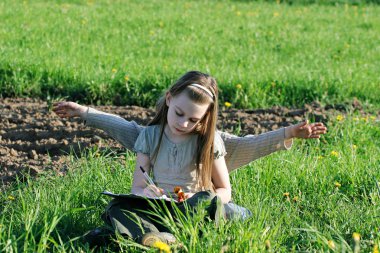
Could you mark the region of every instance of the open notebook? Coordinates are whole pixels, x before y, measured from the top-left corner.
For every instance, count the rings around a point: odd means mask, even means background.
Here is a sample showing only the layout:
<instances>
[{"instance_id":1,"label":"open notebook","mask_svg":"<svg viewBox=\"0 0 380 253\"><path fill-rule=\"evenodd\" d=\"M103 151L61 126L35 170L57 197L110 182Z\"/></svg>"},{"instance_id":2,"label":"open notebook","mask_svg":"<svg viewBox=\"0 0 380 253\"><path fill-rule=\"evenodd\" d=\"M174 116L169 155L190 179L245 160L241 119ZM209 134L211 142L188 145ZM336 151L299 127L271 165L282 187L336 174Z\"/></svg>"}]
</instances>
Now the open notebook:
<instances>
[{"instance_id":1,"label":"open notebook","mask_svg":"<svg viewBox=\"0 0 380 253\"><path fill-rule=\"evenodd\" d=\"M128 198L145 199L153 199L157 200L160 199L171 202L178 202L177 200L172 198L168 197L165 195L158 197L148 197L132 194L118 194L107 191L104 191L100 194L102 194L116 198Z\"/></svg>"}]
</instances>

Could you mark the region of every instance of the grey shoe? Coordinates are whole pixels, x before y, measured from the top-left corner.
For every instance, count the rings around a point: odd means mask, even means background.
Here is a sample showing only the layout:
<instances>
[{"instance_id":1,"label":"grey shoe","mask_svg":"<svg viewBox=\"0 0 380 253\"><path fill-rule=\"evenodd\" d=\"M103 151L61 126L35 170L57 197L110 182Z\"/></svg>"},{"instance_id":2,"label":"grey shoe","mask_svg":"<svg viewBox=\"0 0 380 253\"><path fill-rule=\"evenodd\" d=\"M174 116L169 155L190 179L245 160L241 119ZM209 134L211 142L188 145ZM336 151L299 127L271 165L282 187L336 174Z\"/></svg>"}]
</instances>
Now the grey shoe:
<instances>
[{"instance_id":1,"label":"grey shoe","mask_svg":"<svg viewBox=\"0 0 380 253\"><path fill-rule=\"evenodd\" d=\"M159 241L168 244L168 245L173 244L176 242L176 239L173 234L165 232L149 232L145 234L144 234L141 239L141 243L142 245L151 247L154 243Z\"/></svg>"},{"instance_id":2,"label":"grey shoe","mask_svg":"<svg viewBox=\"0 0 380 253\"><path fill-rule=\"evenodd\" d=\"M97 246L101 246L100 247L108 245L111 242L112 232L106 228L100 227L93 230L87 232L82 236L83 243L88 243L90 248L93 248Z\"/></svg>"}]
</instances>

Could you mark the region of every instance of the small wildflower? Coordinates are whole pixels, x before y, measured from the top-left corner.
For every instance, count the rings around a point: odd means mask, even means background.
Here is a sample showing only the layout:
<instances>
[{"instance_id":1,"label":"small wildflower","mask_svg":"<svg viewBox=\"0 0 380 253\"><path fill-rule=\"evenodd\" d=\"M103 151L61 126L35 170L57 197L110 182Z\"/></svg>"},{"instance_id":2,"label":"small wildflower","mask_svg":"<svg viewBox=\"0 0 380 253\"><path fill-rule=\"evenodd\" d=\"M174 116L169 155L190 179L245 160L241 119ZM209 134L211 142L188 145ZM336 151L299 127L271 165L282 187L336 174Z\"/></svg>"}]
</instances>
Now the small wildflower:
<instances>
[{"instance_id":1,"label":"small wildflower","mask_svg":"<svg viewBox=\"0 0 380 253\"><path fill-rule=\"evenodd\" d=\"M232 106L233 105L229 102L225 102L224 105L228 108Z\"/></svg>"},{"instance_id":2,"label":"small wildflower","mask_svg":"<svg viewBox=\"0 0 380 253\"><path fill-rule=\"evenodd\" d=\"M289 192L284 192L286 193L283 193L284 198L285 197L289 197L290 196Z\"/></svg>"},{"instance_id":3,"label":"small wildflower","mask_svg":"<svg viewBox=\"0 0 380 253\"><path fill-rule=\"evenodd\" d=\"M13 201L15 200L15 197L11 195L9 195L8 198L8 200Z\"/></svg>"},{"instance_id":4,"label":"small wildflower","mask_svg":"<svg viewBox=\"0 0 380 253\"><path fill-rule=\"evenodd\" d=\"M318 156L318 160L322 160L324 157L325 156Z\"/></svg>"},{"instance_id":5,"label":"small wildflower","mask_svg":"<svg viewBox=\"0 0 380 253\"><path fill-rule=\"evenodd\" d=\"M357 145L353 144L352 147L352 149L356 150L357 149Z\"/></svg>"},{"instance_id":6,"label":"small wildflower","mask_svg":"<svg viewBox=\"0 0 380 253\"><path fill-rule=\"evenodd\" d=\"M278 12L274 12L273 15L274 17L278 17L280 14Z\"/></svg>"},{"instance_id":7,"label":"small wildflower","mask_svg":"<svg viewBox=\"0 0 380 253\"><path fill-rule=\"evenodd\" d=\"M112 71L112 73L116 73L117 71L117 69L113 68Z\"/></svg>"},{"instance_id":8,"label":"small wildflower","mask_svg":"<svg viewBox=\"0 0 380 253\"><path fill-rule=\"evenodd\" d=\"M129 76L127 75L126 74L124 78L126 82L129 81Z\"/></svg>"},{"instance_id":9,"label":"small wildflower","mask_svg":"<svg viewBox=\"0 0 380 253\"><path fill-rule=\"evenodd\" d=\"M352 118L355 120L353 121L359 121L359 118L357 117Z\"/></svg>"},{"instance_id":10,"label":"small wildflower","mask_svg":"<svg viewBox=\"0 0 380 253\"><path fill-rule=\"evenodd\" d=\"M334 241L330 240L328 240L328 247L333 250L335 249L335 245Z\"/></svg>"},{"instance_id":11,"label":"small wildflower","mask_svg":"<svg viewBox=\"0 0 380 253\"><path fill-rule=\"evenodd\" d=\"M376 119L376 117L374 116L370 116L370 119L373 121L377 120Z\"/></svg>"},{"instance_id":12,"label":"small wildflower","mask_svg":"<svg viewBox=\"0 0 380 253\"><path fill-rule=\"evenodd\" d=\"M339 157L339 153L336 151L331 151L331 156Z\"/></svg>"},{"instance_id":13,"label":"small wildflower","mask_svg":"<svg viewBox=\"0 0 380 253\"><path fill-rule=\"evenodd\" d=\"M375 243L373 249L373 253L379 253L378 245L379 244Z\"/></svg>"},{"instance_id":14,"label":"small wildflower","mask_svg":"<svg viewBox=\"0 0 380 253\"><path fill-rule=\"evenodd\" d=\"M299 197L298 196L294 196L292 200L294 201L292 202L298 202L299 201Z\"/></svg>"},{"instance_id":15,"label":"small wildflower","mask_svg":"<svg viewBox=\"0 0 380 253\"><path fill-rule=\"evenodd\" d=\"M155 248L159 249L161 253L162 252L169 253L171 252L170 247L169 245L161 241L156 241L152 246Z\"/></svg>"},{"instance_id":16,"label":"small wildflower","mask_svg":"<svg viewBox=\"0 0 380 253\"><path fill-rule=\"evenodd\" d=\"M269 240L265 240L265 246L266 250L270 250L271 249L271 245Z\"/></svg>"},{"instance_id":17,"label":"small wildflower","mask_svg":"<svg viewBox=\"0 0 380 253\"><path fill-rule=\"evenodd\" d=\"M341 186L342 185L338 182L335 182L334 185L336 188L340 188Z\"/></svg>"},{"instance_id":18,"label":"small wildflower","mask_svg":"<svg viewBox=\"0 0 380 253\"><path fill-rule=\"evenodd\" d=\"M236 87L238 89L242 89L242 85L241 84L237 84Z\"/></svg>"},{"instance_id":19,"label":"small wildflower","mask_svg":"<svg viewBox=\"0 0 380 253\"><path fill-rule=\"evenodd\" d=\"M367 122L368 121L368 117L361 117L361 120Z\"/></svg>"},{"instance_id":20,"label":"small wildflower","mask_svg":"<svg viewBox=\"0 0 380 253\"><path fill-rule=\"evenodd\" d=\"M360 234L356 232L354 232L352 236L353 238L356 243L360 241Z\"/></svg>"},{"instance_id":21,"label":"small wildflower","mask_svg":"<svg viewBox=\"0 0 380 253\"><path fill-rule=\"evenodd\" d=\"M344 118L344 116L342 115L338 115L336 118L337 121L342 121Z\"/></svg>"}]
</instances>

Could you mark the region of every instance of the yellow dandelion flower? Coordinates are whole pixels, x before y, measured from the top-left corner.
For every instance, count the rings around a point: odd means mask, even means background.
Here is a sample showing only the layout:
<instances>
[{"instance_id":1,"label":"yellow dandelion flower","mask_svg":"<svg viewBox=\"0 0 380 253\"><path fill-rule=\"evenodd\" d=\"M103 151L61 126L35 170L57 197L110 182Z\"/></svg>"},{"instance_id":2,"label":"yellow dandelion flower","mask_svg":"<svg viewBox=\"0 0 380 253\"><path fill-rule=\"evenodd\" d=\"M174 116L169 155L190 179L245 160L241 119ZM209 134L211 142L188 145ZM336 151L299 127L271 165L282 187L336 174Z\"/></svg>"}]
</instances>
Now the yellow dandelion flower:
<instances>
[{"instance_id":1,"label":"yellow dandelion flower","mask_svg":"<svg viewBox=\"0 0 380 253\"><path fill-rule=\"evenodd\" d=\"M342 185L338 182L335 182L334 185L336 188L340 188L341 186Z\"/></svg>"},{"instance_id":2,"label":"yellow dandelion flower","mask_svg":"<svg viewBox=\"0 0 380 253\"><path fill-rule=\"evenodd\" d=\"M376 117L374 116L370 116L370 119L373 121L377 120L376 119Z\"/></svg>"},{"instance_id":3,"label":"yellow dandelion flower","mask_svg":"<svg viewBox=\"0 0 380 253\"><path fill-rule=\"evenodd\" d=\"M284 198L285 197L289 197L290 193L288 192L284 192L286 193L283 193Z\"/></svg>"},{"instance_id":4,"label":"yellow dandelion flower","mask_svg":"<svg viewBox=\"0 0 380 253\"><path fill-rule=\"evenodd\" d=\"M356 150L357 149L357 145L353 144L352 147L352 149Z\"/></svg>"},{"instance_id":5,"label":"yellow dandelion flower","mask_svg":"<svg viewBox=\"0 0 380 253\"><path fill-rule=\"evenodd\" d=\"M238 89L242 89L242 85L241 84L237 84L236 87Z\"/></svg>"},{"instance_id":6,"label":"yellow dandelion flower","mask_svg":"<svg viewBox=\"0 0 380 253\"><path fill-rule=\"evenodd\" d=\"M325 156L318 156L318 160L322 160L324 157Z\"/></svg>"},{"instance_id":7,"label":"yellow dandelion flower","mask_svg":"<svg viewBox=\"0 0 380 253\"><path fill-rule=\"evenodd\" d=\"M335 245L334 241L330 240L328 240L328 247L333 250L335 249Z\"/></svg>"},{"instance_id":8,"label":"yellow dandelion flower","mask_svg":"<svg viewBox=\"0 0 380 253\"><path fill-rule=\"evenodd\" d=\"M265 240L265 246L266 250L270 250L271 248L270 240Z\"/></svg>"},{"instance_id":9,"label":"yellow dandelion flower","mask_svg":"<svg viewBox=\"0 0 380 253\"><path fill-rule=\"evenodd\" d=\"M124 79L126 80L124 81L129 81L129 76L127 75L125 75Z\"/></svg>"},{"instance_id":10,"label":"yellow dandelion flower","mask_svg":"<svg viewBox=\"0 0 380 253\"><path fill-rule=\"evenodd\" d=\"M224 105L228 108L232 106L233 105L229 102L225 102Z\"/></svg>"},{"instance_id":11,"label":"yellow dandelion flower","mask_svg":"<svg viewBox=\"0 0 380 253\"><path fill-rule=\"evenodd\" d=\"M368 117L361 117L361 120L364 121L368 121Z\"/></svg>"},{"instance_id":12,"label":"yellow dandelion flower","mask_svg":"<svg viewBox=\"0 0 380 253\"><path fill-rule=\"evenodd\" d=\"M8 198L8 200L13 201L15 200L15 197L11 195L9 195Z\"/></svg>"},{"instance_id":13,"label":"yellow dandelion flower","mask_svg":"<svg viewBox=\"0 0 380 253\"><path fill-rule=\"evenodd\" d=\"M331 156L339 157L339 153L336 151L331 151Z\"/></svg>"},{"instance_id":14,"label":"yellow dandelion flower","mask_svg":"<svg viewBox=\"0 0 380 253\"><path fill-rule=\"evenodd\" d=\"M161 253L162 252L169 253L171 252L170 247L169 245L161 241L158 241L154 242L152 246L155 248L159 249Z\"/></svg>"},{"instance_id":15,"label":"yellow dandelion flower","mask_svg":"<svg viewBox=\"0 0 380 253\"><path fill-rule=\"evenodd\" d=\"M342 121L344 118L344 116L342 115L338 115L336 118L337 121Z\"/></svg>"},{"instance_id":16,"label":"yellow dandelion flower","mask_svg":"<svg viewBox=\"0 0 380 253\"><path fill-rule=\"evenodd\" d=\"M278 17L280 15L279 12L274 12L273 15L274 17Z\"/></svg>"},{"instance_id":17,"label":"yellow dandelion flower","mask_svg":"<svg viewBox=\"0 0 380 253\"><path fill-rule=\"evenodd\" d=\"M355 242L359 242L360 240L360 234L356 232L354 232L352 236Z\"/></svg>"},{"instance_id":18,"label":"yellow dandelion flower","mask_svg":"<svg viewBox=\"0 0 380 253\"><path fill-rule=\"evenodd\" d=\"M375 243L373 249L373 253L379 253L378 245L379 244Z\"/></svg>"},{"instance_id":19,"label":"yellow dandelion flower","mask_svg":"<svg viewBox=\"0 0 380 253\"><path fill-rule=\"evenodd\" d=\"M298 196L294 196L292 200L294 201L292 202L298 202L299 201L299 197Z\"/></svg>"},{"instance_id":20,"label":"yellow dandelion flower","mask_svg":"<svg viewBox=\"0 0 380 253\"><path fill-rule=\"evenodd\" d=\"M112 73L116 73L117 71L117 69L113 68L112 71Z\"/></svg>"}]
</instances>

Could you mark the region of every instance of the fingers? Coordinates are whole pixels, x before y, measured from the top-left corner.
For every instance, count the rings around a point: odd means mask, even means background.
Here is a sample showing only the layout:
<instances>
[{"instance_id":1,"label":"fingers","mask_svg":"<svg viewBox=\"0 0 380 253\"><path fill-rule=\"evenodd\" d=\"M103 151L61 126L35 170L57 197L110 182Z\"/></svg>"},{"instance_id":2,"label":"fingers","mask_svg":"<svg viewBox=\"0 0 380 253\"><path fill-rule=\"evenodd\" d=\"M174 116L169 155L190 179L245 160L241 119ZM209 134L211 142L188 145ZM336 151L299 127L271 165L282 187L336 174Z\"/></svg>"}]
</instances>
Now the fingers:
<instances>
[{"instance_id":1,"label":"fingers","mask_svg":"<svg viewBox=\"0 0 380 253\"><path fill-rule=\"evenodd\" d=\"M300 123L299 123L295 126L300 129L304 129L309 123L309 121L307 120L305 121L304 121Z\"/></svg>"},{"instance_id":2,"label":"fingers","mask_svg":"<svg viewBox=\"0 0 380 253\"><path fill-rule=\"evenodd\" d=\"M157 187L153 185L148 185L144 190L144 195L146 195L148 197L158 197L162 196L164 192L163 189Z\"/></svg>"}]
</instances>

